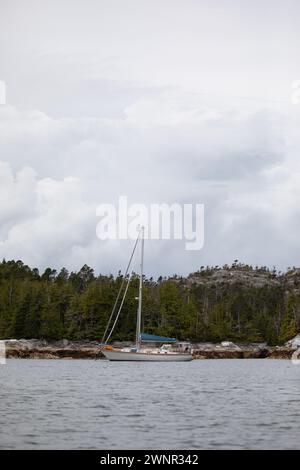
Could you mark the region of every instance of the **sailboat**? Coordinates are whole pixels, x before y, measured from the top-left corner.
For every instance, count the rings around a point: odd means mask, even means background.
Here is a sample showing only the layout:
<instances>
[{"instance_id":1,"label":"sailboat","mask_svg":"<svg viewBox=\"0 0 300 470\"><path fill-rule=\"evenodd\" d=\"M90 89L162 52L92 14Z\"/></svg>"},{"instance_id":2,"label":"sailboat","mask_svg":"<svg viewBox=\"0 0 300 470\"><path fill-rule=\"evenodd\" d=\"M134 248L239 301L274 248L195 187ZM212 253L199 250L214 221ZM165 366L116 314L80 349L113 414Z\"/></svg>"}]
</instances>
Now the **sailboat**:
<instances>
[{"instance_id":1,"label":"sailboat","mask_svg":"<svg viewBox=\"0 0 300 470\"><path fill-rule=\"evenodd\" d=\"M128 361L173 362L184 362L193 360L190 343L184 342L177 342L176 338L171 338L160 336L141 333L142 303L143 275L144 247L144 227L141 227L138 234L119 292L111 315L102 340L103 347L102 350L103 355L110 361ZM116 324L120 314L127 291L129 283L129 277L127 283L121 304L118 311L109 334L107 335L108 329L115 313L116 308L123 285L126 281L126 277L134 254L139 241L141 245L141 256L140 267L138 304L136 326L136 339L134 347L121 348L117 348L107 344ZM152 348L143 346L143 342L162 343L161 347Z\"/></svg>"}]
</instances>

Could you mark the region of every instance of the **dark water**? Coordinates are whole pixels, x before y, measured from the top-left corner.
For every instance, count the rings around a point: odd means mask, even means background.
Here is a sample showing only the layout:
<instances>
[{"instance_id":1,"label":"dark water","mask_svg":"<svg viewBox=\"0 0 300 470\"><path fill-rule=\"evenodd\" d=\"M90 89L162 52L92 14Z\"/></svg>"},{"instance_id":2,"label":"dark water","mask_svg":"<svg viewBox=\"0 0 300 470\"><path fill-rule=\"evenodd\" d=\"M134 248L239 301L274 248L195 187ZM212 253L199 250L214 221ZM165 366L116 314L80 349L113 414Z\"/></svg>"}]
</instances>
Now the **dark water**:
<instances>
[{"instance_id":1,"label":"dark water","mask_svg":"<svg viewBox=\"0 0 300 470\"><path fill-rule=\"evenodd\" d=\"M290 361L272 360L196 360L190 363L110 363L105 361L73 360L9 360L6 365L0 365L0 449L43 449L47 448L66 449L82 448L87 449L141 448L148 449L218 449L222 448L251 449L300 449L300 366L293 365Z\"/></svg>"}]
</instances>

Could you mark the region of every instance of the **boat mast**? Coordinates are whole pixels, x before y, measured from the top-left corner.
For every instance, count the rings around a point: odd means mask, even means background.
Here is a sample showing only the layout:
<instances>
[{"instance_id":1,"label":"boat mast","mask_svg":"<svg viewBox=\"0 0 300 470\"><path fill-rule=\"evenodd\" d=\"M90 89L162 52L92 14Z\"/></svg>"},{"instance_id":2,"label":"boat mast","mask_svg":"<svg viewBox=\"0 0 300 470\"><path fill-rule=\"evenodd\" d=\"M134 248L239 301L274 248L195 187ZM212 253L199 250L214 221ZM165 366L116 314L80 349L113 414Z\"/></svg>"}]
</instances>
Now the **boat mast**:
<instances>
[{"instance_id":1,"label":"boat mast","mask_svg":"<svg viewBox=\"0 0 300 470\"><path fill-rule=\"evenodd\" d=\"M142 226L140 230L141 250L141 258L140 269L139 290L138 304L137 317L136 338L136 343L137 349L140 345L141 321L142 305L142 295L143 273L143 269L144 247L144 227Z\"/></svg>"}]
</instances>

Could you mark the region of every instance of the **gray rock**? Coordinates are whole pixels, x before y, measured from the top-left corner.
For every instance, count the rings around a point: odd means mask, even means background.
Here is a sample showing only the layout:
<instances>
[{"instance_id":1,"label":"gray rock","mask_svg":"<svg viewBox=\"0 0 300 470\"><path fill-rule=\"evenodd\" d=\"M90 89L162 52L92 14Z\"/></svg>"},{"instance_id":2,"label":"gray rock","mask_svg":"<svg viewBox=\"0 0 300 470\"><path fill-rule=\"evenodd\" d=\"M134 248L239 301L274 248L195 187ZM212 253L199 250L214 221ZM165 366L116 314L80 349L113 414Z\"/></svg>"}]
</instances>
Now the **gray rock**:
<instances>
[{"instance_id":1,"label":"gray rock","mask_svg":"<svg viewBox=\"0 0 300 470\"><path fill-rule=\"evenodd\" d=\"M298 349L296 348L300 347L300 334L299 334L292 339L286 342L285 345L287 347L289 347L293 349Z\"/></svg>"}]
</instances>

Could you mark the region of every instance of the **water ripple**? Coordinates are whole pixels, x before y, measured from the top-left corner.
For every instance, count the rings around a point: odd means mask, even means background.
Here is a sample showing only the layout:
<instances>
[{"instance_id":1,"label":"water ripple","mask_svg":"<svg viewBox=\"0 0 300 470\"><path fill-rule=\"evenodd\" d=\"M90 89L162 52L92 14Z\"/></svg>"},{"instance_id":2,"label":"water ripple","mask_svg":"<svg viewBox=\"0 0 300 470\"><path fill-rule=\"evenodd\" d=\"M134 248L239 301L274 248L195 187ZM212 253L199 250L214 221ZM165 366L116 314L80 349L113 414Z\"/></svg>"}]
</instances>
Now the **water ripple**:
<instances>
[{"instance_id":1,"label":"water ripple","mask_svg":"<svg viewBox=\"0 0 300 470\"><path fill-rule=\"evenodd\" d=\"M247 360L227 360L195 361L186 364L150 363L111 363L104 361L8 360L6 366L0 367L1 388L0 393L0 449L99 449L103 448L186 449L300 449L299 413L300 367L292 366L289 361Z\"/></svg>"}]
</instances>

